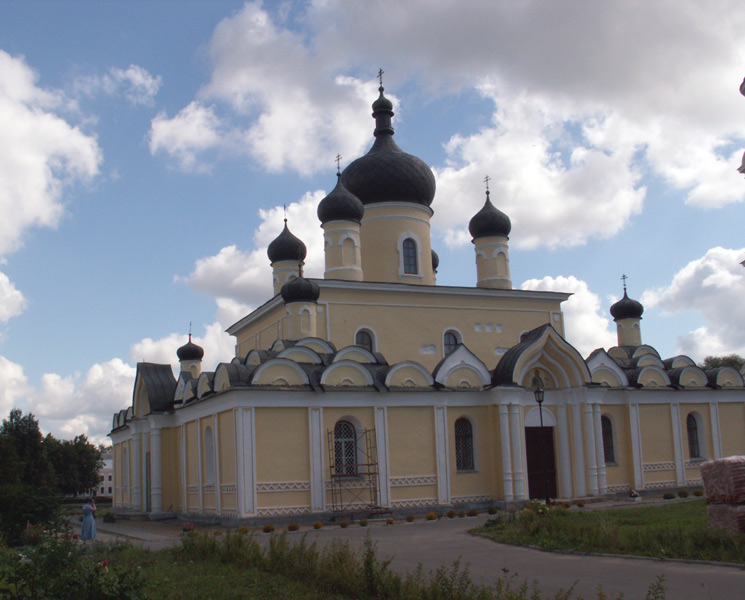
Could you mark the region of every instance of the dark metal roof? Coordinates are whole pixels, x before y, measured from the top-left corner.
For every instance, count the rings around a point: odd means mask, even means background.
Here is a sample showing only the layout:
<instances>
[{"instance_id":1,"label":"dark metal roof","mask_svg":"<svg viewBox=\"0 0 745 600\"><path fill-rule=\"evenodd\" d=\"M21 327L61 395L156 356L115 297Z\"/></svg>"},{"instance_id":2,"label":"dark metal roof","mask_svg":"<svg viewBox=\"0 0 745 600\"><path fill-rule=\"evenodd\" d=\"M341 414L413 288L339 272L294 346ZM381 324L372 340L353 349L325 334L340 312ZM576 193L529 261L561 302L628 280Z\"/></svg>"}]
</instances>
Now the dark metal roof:
<instances>
[{"instance_id":1,"label":"dark metal roof","mask_svg":"<svg viewBox=\"0 0 745 600\"><path fill-rule=\"evenodd\" d=\"M511 230L511 222L508 216L497 208L491 203L489 195L490 193L487 189L485 205L470 219L468 228L473 240L484 237L501 236L507 237Z\"/></svg>"},{"instance_id":2,"label":"dark metal roof","mask_svg":"<svg viewBox=\"0 0 745 600\"><path fill-rule=\"evenodd\" d=\"M271 263L288 260L292 260L300 262L304 261L307 251L305 244L302 241L289 231L287 224L287 219L285 219L283 231L269 244L267 251L267 255Z\"/></svg>"},{"instance_id":3,"label":"dark metal roof","mask_svg":"<svg viewBox=\"0 0 745 600\"><path fill-rule=\"evenodd\" d=\"M352 221L359 224L364 214L364 206L360 200L345 188L341 180L341 175L337 173L337 183L333 190L324 198L320 201L317 211L318 217L322 224L336 220Z\"/></svg>"},{"instance_id":4,"label":"dark metal roof","mask_svg":"<svg viewBox=\"0 0 745 600\"><path fill-rule=\"evenodd\" d=\"M514 384L513 377L515 367L522 353L530 347L534 343L541 338L544 333L551 325L547 323L522 335L519 343L511 348L504 354L494 370L492 376L492 384L497 385Z\"/></svg>"},{"instance_id":5,"label":"dark metal roof","mask_svg":"<svg viewBox=\"0 0 745 600\"><path fill-rule=\"evenodd\" d=\"M166 365L142 362L137 364L137 370L136 379L141 379L146 389L151 412L170 412L173 408L173 401L177 383L170 365Z\"/></svg>"},{"instance_id":6,"label":"dark metal roof","mask_svg":"<svg viewBox=\"0 0 745 600\"><path fill-rule=\"evenodd\" d=\"M610 312L614 319L616 321L628 318L640 318L644 310L643 305L639 302L628 297L626 290L624 288L624 295L622 299L612 305L610 309Z\"/></svg>"},{"instance_id":7,"label":"dark metal roof","mask_svg":"<svg viewBox=\"0 0 745 600\"><path fill-rule=\"evenodd\" d=\"M305 302L316 303L320 294L320 289L318 283L300 276L282 286L280 293L286 304L297 302Z\"/></svg>"}]
</instances>

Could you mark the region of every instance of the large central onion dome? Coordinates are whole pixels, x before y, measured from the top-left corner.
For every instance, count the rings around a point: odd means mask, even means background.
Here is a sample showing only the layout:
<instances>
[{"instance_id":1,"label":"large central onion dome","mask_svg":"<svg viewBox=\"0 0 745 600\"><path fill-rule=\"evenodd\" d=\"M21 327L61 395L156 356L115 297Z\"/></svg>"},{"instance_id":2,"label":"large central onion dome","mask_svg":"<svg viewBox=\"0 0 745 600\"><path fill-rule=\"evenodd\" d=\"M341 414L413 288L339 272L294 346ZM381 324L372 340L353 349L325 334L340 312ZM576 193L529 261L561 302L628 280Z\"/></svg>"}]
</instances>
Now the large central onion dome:
<instances>
[{"instance_id":1,"label":"large central onion dome","mask_svg":"<svg viewBox=\"0 0 745 600\"><path fill-rule=\"evenodd\" d=\"M406 202L430 206L435 194L435 180L431 169L420 159L402 151L393 139L394 131L390 121L393 116L392 103L383 95L384 89L381 84L379 88L380 96L372 105L376 125L374 133L376 139L368 153L354 161L343 170L342 177L343 185L365 205L383 202Z\"/></svg>"},{"instance_id":2,"label":"large central onion dome","mask_svg":"<svg viewBox=\"0 0 745 600\"><path fill-rule=\"evenodd\" d=\"M481 210L474 215L470 221L468 228L473 240L484 237L501 236L508 237L511 230L511 223L509 217L504 213L498 209L491 203L488 190L487 189L485 203Z\"/></svg>"},{"instance_id":3,"label":"large central onion dome","mask_svg":"<svg viewBox=\"0 0 745 600\"><path fill-rule=\"evenodd\" d=\"M612 305L610 309L610 312L614 319L614 321L630 318L641 318L644 309L641 303L628 297L625 286L624 287L624 295L622 299Z\"/></svg>"}]
</instances>

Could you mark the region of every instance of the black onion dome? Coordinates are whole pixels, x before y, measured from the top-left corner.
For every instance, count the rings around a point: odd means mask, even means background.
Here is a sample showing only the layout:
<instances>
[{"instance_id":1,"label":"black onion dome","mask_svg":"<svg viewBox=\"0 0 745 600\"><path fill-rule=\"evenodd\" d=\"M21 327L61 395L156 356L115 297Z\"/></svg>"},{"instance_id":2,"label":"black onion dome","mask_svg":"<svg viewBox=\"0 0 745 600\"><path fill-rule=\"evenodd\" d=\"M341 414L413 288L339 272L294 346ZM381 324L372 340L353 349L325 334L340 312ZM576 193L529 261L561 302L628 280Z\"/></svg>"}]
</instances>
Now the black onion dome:
<instances>
[{"instance_id":1,"label":"black onion dome","mask_svg":"<svg viewBox=\"0 0 745 600\"><path fill-rule=\"evenodd\" d=\"M287 219L285 219L283 231L268 245L267 254L271 263L288 260L301 262L305 259L307 251L304 243L290 232L287 226Z\"/></svg>"},{"instance_id":2,"label":"black onion dome","mask_svg":"<svg viewBox=\"0 0 745 600\"><path fill-rule=\"evenodd\" d=\"M507 237L511 230L511 222L508 216L493 205L490 200L489 195L489 191L487 191L485 204L470 220L468 228L473 240L484 237L501 236Z\"/></svg>"},{"instance_id":3,"label":"black onion dome","mask_svg":"<svg viewBox=\"0 0 745 600\"><path fill-rule=\"evenodd\" d=\"M439 266L439 257L435 251L431 249L432 270L436 273Z\"/></svg>"},{"instance_id":4,"label":"black onion dome","mask_svg":"<svg viewBox=\"0 0 745 600\"><path fill-rule=\"evenodd\" d=\"M189 341L184 345L177 349L177 355L180 361L189 360L202 360L204 353L203 348L195 344L191 340L191 334L189 334Z\"/></svg>"},{"instance_id":5,"label":"black onion dome","mask_svg":"<svg viewBox=\"0 0 745 600\"><path fill-rule=\"evenodd\" d=\"M394 130L390 123L393 115L392 104L383 94L384 89L381 85L379 98L373 103L373 116L376 122L374 144L367 154L357 159L345 168L342 174L342 181L345 187L365 205L382 202L406 202L430 206L434 197L436 184L432 171L422 160L401 150L393 139Z\"/></svg>"},{"instance_id":6,"label":"black onion dome","mask_svg":"<svg viewBox=\"0 0 745 600\"><path fill-rule=\"evenodd\" d=\"M320 293L320 288L316 282L306 279L301 275L283 285L280 292L284 300L285 304L296 302L309 302L316 303Z\"/></svg>"},{"instance_id":7,"label":"black onion dome","mask_svg":"<svg viewBox=\"0 0 745 600\"><path fill-rule=\"evenodd\" d=\"M337 183L334 189L324 198L320 201L317 211L318 217L322 224L335 220L339 220L352 221L360 223L364 213L364 207L361 201L353 194L346 189L341 180L341 175L337 174Z\"/></svg>"},{"instance_id":8,"label":"black onion dome","mask_svg":"<svg viewBox=\"0 0 745 600\"><path fill-rule=\"evenodd\" d=\"M630 318L641 318L644 309L641 303L628 297L626 290L625 288L623 298L611 306L610 312L614 319L614 321Z\"/></svg>"}]
</instances>

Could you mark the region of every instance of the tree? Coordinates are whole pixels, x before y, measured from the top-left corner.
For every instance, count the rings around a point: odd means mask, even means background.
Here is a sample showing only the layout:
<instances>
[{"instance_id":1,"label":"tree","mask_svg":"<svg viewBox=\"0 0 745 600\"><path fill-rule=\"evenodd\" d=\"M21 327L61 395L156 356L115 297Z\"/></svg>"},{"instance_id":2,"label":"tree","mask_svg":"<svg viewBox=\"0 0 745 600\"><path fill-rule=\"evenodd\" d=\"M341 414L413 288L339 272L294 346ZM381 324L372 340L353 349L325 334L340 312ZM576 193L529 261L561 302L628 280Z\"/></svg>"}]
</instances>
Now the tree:
<instances>
[{"instance_id":1,"label":"tree","mask_svg":"<svg viewBox=\"0 0 745 600\"><path fill-rule=\"evenodd\" d=\"M76 436L72 441L59 441L49 434L44 441L46 447L57 477L57 485L59 492L65 495L72 495L85 493L96 487L100 481L99 471L103 464L99 449L88 441L85 435Z\"/></svg>"},{"instance_id":2,"label":"tree","mask_svg":"<svg viewBox=\"0 0 745 600\"><path fill-rule=\"evenodd\" d=\"M699 366L705 370L727 366L735 368L739 372L745 364L745 358L735 353L724 356L706 356L703 362Z\"/></svg>"}]
</instances>

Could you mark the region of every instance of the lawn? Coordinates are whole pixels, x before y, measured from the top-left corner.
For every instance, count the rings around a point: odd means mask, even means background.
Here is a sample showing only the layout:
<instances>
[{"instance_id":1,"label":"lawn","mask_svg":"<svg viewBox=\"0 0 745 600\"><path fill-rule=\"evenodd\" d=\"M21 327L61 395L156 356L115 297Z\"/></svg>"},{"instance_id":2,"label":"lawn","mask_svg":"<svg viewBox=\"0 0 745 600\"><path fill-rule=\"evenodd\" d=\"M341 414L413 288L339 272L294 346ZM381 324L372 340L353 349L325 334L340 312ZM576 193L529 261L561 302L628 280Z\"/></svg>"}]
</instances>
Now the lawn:
<instances>
[{"instance_id":1,"label":"lawn","mask_svg":"<svg viewBox=\"0 0 745 600\"><path fill-rule=\"evenodd\" d=\"M637 506L619 509L599 510L553 508L549 512L526 509L517 514L503 513L472 532L500 543L535 546L548 549L668 558L680 558L739 563L745 563L745 535L734 536L723 533L710 532L707 527L706 504L703 499L649 507Z\"/></svg>"}]
</instances>

